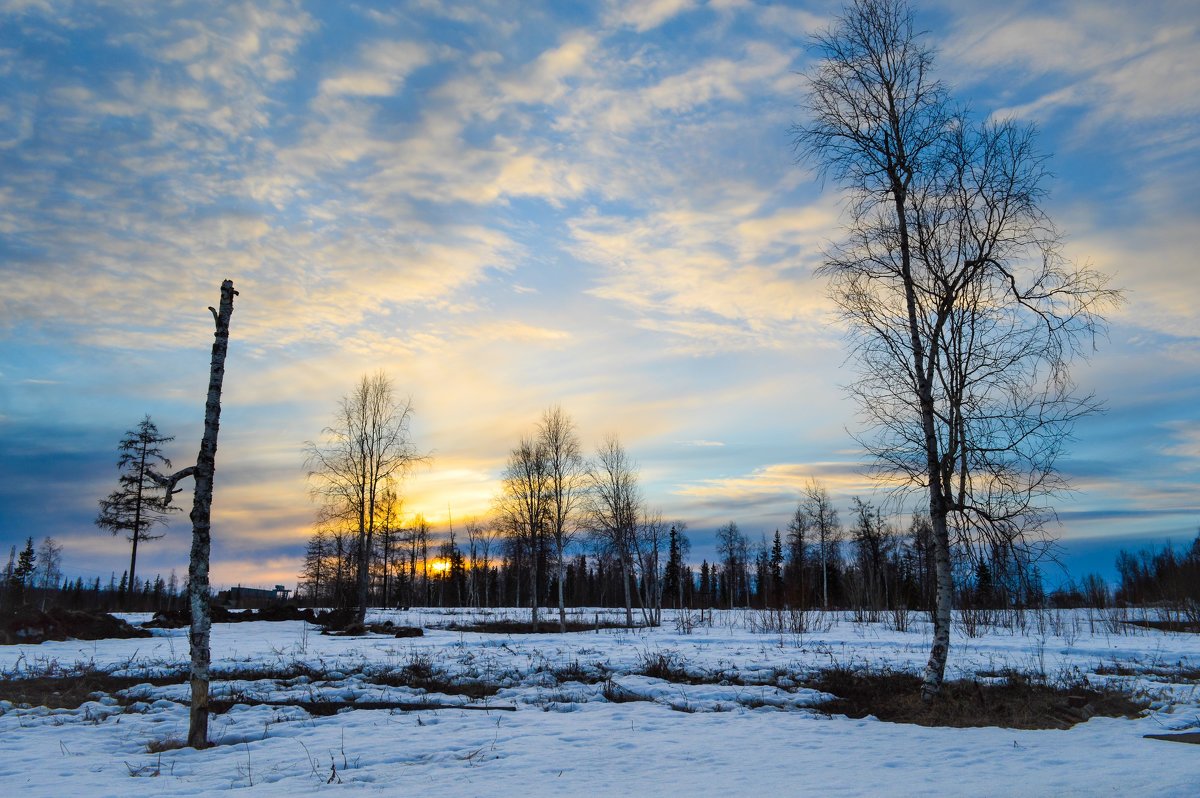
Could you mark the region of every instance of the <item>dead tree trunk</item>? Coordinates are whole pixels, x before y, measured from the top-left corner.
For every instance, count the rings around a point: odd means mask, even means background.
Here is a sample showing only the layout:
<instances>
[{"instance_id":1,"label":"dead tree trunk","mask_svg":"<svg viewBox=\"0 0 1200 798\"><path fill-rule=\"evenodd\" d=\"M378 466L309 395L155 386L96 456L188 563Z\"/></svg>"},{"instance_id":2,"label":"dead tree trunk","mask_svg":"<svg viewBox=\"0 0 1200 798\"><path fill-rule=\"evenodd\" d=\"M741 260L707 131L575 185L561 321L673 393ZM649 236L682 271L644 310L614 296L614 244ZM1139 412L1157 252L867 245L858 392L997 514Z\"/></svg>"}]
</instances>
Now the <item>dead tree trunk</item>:
<instances>
[{"instance_id":1,"label":"dead tree trunk","mask_svg":"<svg viewBox=\"0 0 1200 798\"><path fill-rule=\"evenodd\" d=\"M216 327L211 357L209 383L205 409L205 427L196 464L166 477L152 473L152 478L165 487L168 501L176 491L175 484L189 476L194 477L194 497L190 518L194 529L189 564L188 596L191 614L189 637L191 660L191 702L188 745L197 749L208 748L210 641L211 618L209 600L210 521L220 409L220 402L234 296L238 294L231 280L224 280L221 287L220 309L208 308L213 315Z\"/></svg>"},{"instance_id":2,"label":"dead tree trunk","mask_svg":"<svg viewBox=\"0 0 1200 798\"><path fill-rule=\"evenodd\" d=\"M230 319L233 311L233 298L237 293L231 280L224 280L221 287L220 311L211 308L216 326L210 366L210 376L205 411L205 427L195 471L193 507L190 516L193 526L193 537L189 566L189 597L191 608L190 646L191 654L191 702L188 744L195 749L208 746L210 638L209 577L210 542L210 521L220 410L220 402L228 344Z\"/></svg>"}]
</instances>

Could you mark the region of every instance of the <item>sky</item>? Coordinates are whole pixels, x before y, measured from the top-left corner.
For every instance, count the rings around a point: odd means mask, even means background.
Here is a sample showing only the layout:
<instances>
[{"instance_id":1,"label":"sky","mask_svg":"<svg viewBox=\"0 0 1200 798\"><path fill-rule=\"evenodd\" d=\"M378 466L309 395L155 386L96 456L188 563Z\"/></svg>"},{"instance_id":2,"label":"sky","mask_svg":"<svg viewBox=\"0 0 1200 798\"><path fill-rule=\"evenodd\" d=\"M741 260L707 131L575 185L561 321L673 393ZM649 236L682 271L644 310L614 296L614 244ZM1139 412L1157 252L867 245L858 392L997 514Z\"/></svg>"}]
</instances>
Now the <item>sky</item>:
<instances>
[{"instance_id":1,"label":"sky","mask_svg":"<svg viewBox=\"0 0 1200 798\"><path fill-rule=\"evenodd\" d=\"M661 0L594 2L350 3L0 0L0 546L51 536L63 544L65 573L106 579L128 567L128 544L94 527L97 501L116 487L118 440L147 413L173 441L166 450L177 466L193 462L201 437L213 318L222 278L237 286L217 460L212 574L215 585L293 585L314 515L301 454L360 376L382 369L414 404L413 442L431 458L402 485L406 513L423 513L439 531L489 511L508 452L553 403L573 417L586 450L615 433L637 463L647 505L688 524L695 561L712 556L714 528L732 520L753 540L784 527L806 481L820 479L847 515L851 496L874 498L844 387L853 377L843 332L815 270L845 220L840 192L795 158L790 130L800 117L811 35L832 23L840 3ZM1063 232L1067 257L1105 271L1127 294L1098 350L1074 371L1081 389L1097 393L1108 412L1081 422L1060 467L1075 489L1058 501L1063 558L1072 573L1111 572L1115 550L1191 540L1200 524L1200 241L1200 7L1193 2L917 2L940 75L975 113L1034 122L1054 176L1045 207ZM190 529L184 512L139 553L139 574L185 573Z\"/></svg>"}]
</instances>

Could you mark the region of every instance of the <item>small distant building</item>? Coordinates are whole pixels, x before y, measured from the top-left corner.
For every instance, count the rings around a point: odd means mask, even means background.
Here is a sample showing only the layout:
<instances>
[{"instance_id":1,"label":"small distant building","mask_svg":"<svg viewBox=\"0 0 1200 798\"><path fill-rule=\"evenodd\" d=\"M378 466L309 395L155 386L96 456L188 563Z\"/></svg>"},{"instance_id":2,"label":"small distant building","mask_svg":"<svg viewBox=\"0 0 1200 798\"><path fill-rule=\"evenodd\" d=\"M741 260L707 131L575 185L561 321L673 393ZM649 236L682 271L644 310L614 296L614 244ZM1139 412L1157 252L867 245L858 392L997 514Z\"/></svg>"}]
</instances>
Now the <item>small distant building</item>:
<instances>
[{"instance_id":1,"label":"small distant building","mask_svg":"<svg viewBox=\"0 0 1200 798\"><path fill-rule=\"evenodd\" d=\"M216 603L229 608L239 609L246 608L258 608L287 602L292 591L281 585L275 585L273 589L247 587L239 586L218 592L216 598Z\"/></svg>"}]
</instances>

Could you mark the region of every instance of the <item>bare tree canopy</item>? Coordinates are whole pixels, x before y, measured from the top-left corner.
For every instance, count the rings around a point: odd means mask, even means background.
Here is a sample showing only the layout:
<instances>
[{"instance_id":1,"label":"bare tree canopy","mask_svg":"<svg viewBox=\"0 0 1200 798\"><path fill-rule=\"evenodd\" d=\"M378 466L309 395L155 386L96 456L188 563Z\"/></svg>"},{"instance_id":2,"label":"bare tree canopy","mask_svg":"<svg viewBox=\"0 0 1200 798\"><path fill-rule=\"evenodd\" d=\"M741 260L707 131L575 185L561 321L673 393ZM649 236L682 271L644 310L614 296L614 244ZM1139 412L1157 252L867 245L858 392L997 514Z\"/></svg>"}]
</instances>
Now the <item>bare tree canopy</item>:
<instances>
[{"instance_id":1,"label":"bare tree canopy","mask_svg":"<svg viewBox=\"0 0 1200 798\"><path fill-rule=\"evenodd\" d=\"M793 521L795 531L802 541L805 530L809 530L815 534L821 566L822 586L822 606L827 610L829 606L829 568L831 562L837 562L840 558L840 545L842 530L837 511L825 487L815 480L810 480L805 488L802 502Z\"/></svg>"},{"instance_id":2,"label":"bare tree canopy","mask_svg":"<svg viewBox=\"0 0 1200 798\"><path fill-rule=\"evenodd\" d=\"M922 689L927 700L939 693L949 649L952 591L951 532L962 542L983 537L1015 545L1035 540L1053 514L1047 500L1064 485L1054 466L1077 418L1098 408L1094 398L1076 394L1068 372L1072 359L1088 351L1105 326L1101 313L1120 298L1101 273L1066 262L1061 252L1059 235L1041 207L1047 176L1032 128L1007 121L979 123L953 105L947 87L933 76L933 53L913 26L911 11L904 0L853 0L833 27L815 38L821 60L808 76L806 119L793 129L798 152L836 180L851 198L844 239L831 250L822 271L848 328L860 373L851 389L867 429L860 439L872 456L878 476L897 489L925 491L934 535L938 587L934 639Z\"/></svg>"},{"instance_id":3,"label":"bare tree canopy","mask_svg":"<svg viewBox=\"0 0 1200 798\"><path fill-rule=\"evenodd\" d=\"M385 497L421 458L412 441L410 428L413 411L411 399L397 399L391 379L381 371L373 375L363 375L350 394L340 401L333 425L326 428L320 441L305 443L306 463L313 497L321 501L325 519L338 519L353 526L357 534L357 621L364 623L368 597L370 557L380 514L386 507Z\"/></svg>"},{"instance_id":4,"label":"bare tree canopy","mask_svg":"<svg viewBox=\"0 0 1200 798\"><path fill-rule=\"evenodd\" d=\"M547 527L552 519L549 459L543 441L527 435L512 451L502 477L502 487L496 509L514 544L518 549L528 553L529 561L531 623L536 630L539 620L539 572L538 565Z\"/></svg>"},{"instance_id":5,"label":"bare tree canopy","mask_svg":"<svg viewBox=\"0 0 1200 798\"><path fill-rule=\"evenodd\" d=\"M545 411L538 428L538 438L546 460L547 492L548 531L555 548L557 593L560 631L566 632L564 584L566 579L565 553L573 538L579 522L580 503L583 495L585 465L577 432L571 418L556 404Z\"/></svg>"},{"instance_id":6,"label":"bare tree canopy","mask_svg":"<svg viewBox=\"0 0 1200 798\"><path fill-rule=\"evenodd\" d=\"M588 527L597 538L616 555L620 568L625 602L627 626L633 627L631 579L634 575L634 560L637 543L636 538L642 507L642 498L638 483L638 470L615 435L610 435L599 447L587 471L587 492L585 502L585 511Z\"/></svg>"}]
</instances>

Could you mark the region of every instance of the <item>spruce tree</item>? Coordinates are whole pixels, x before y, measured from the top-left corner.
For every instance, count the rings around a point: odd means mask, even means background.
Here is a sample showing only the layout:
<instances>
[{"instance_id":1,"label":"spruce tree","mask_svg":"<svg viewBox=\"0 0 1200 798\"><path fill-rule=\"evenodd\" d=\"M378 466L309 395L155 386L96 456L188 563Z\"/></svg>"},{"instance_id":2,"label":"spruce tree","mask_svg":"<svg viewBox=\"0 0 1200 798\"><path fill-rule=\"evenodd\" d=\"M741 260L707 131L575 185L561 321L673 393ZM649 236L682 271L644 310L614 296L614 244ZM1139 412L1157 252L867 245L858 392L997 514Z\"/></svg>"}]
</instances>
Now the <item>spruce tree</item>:
<instances>
[{"instance_id":1,"label":"spruce tree","mask_svg":"<svg viewBox=\"0 0 1200 798\"><path fill-rule=\"evenodd\" d=\"M673 525L669 530L668 551L668 557L663 582L663 594L676 600L676 609L681 609L681 598L682 594L680 582L681 562L681 553L677 528Z\"/></svg>"},{"instance_id":2,"label":"spruce tree","mask_svg":"<svg viewBox=\"0 0 1200 798\"><path fill-rule=\"evenodd\" d=\"M784 559L782 543L780 532L776 529L769 559L769 568L771 588L770 602L772 606L781 606L783 593L783 569Z\"/></svg>"},{"instance_id":3,"label":"spruce tree","mask_svg":"<svg viewBox=\"0 0 1200 798\"><path fill-rule=\"evenodd\" d=\"M35 552L31 536L27 541L26 545L17 558L16 565L11 568L8 585L12 606L19 606L24 598L25 588L31 585L35 566Z\"/></svg>"}]
</instances>

